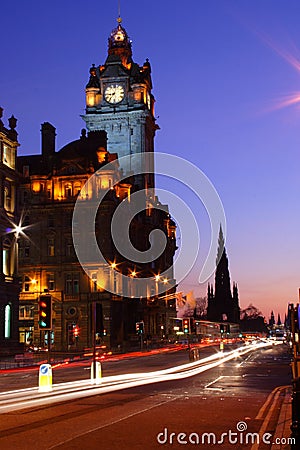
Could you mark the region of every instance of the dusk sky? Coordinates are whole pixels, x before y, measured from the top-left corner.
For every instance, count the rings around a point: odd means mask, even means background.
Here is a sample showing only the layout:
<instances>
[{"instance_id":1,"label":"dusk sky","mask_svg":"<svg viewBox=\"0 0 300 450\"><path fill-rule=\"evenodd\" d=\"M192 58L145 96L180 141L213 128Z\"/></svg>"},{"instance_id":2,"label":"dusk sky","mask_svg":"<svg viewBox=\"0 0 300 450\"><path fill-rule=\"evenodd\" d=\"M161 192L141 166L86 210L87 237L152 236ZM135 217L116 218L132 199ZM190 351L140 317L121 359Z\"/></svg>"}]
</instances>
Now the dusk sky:
<instances>
[{"instance_id":1,"label":"dusk sky","mask_svg":"<svg viewBox=\"0 0 300 450\"><path fill-rule=\"evenodd\" d=\"M183 157L197 165L209 178L217 190L223 203L227 221L226 247L230 264L231 280L238 283L241 308L254 304L269 318L271 310L284 316L288 302L297 302L300 268L299 236L300 216L300 156L300 4L298 0L192 0L184 2L177 0L154 0L150 2L134 0L121 0L122 23L133 42L133 59L141 65L148 57L152 67L157 122L160 127L156 139L156 150ZM4 109L4 124L13 113L18 119L19 155L40 153L40 125L47 120L57 128L57 149L78 138L85 123L80 117L85 107L85 86L88 80L90 66L104 63L107 53L107 39L116 22L118 10L117 0L105 1L53 0L49 2L15 0L1 4L1 47L0 104ZM195 296L206 295L207 285L199 286L198 281L201 263L209 246L208 220L201 205L187 189L174 186L174 190L188 202L198 220L201 234L201 256L188 277L179 287L186 292L194 289ZM161 185L172 190L174 185L161 179Z\"/></svg>"}]
</instances>

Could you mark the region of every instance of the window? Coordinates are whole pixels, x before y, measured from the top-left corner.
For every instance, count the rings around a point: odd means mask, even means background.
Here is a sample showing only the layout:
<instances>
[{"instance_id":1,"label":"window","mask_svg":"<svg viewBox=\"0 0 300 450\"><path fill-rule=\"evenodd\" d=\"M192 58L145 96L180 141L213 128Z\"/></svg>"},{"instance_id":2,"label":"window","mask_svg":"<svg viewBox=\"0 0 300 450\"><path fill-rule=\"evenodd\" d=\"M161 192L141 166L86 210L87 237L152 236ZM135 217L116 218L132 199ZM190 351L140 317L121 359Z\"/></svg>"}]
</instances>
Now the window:
<instances>
[{"instance_id":1,"label":"window","mask_svg":"<svg viewBox=\"0 0 300 450\"><path fill-rule=\"evenodd\" d=\"M72 197L72 185L70 183L66 183L68 184L65 184L65 197L68 198Z\"/></svg>"},{"instance_id":2,"label":"window","mask_svg":"<svg viewBox=\"0 0 300 450\"><path fill-rule=\"evenodd\" d=\"M3 163L9 166L11 166L10 155L9 147L5 144L3 146Z\"/></svg>"},{"instance_id":3,"label":"window","mask_svg":"<svg viewBox=\"0 0 300 450\"><path fill-rule=\"evenodd\" d=\"M23 167L23 177L25 178L29 177L29 167L30 166L26 165L24 166Z\"/></svg>"},{"instance_id":4,"label":"window","mask_svg":"<svg viewBox=\"0 0 300 450\"><path fill-rule=\"evenodd\" d=\"M4 187L4 208L9 211L11 210L11 202L10 189L10 185L9 187L8 185Z\"/></svg>"},{"instance_id":5,"label":"window","mask_svg":"<svg viewBox=\"0 0 300 450\"><path fill-rule=\"evenodd\" d=\"M7 304L5 307L5 315L4 322L5 320L4 329L4 336L7 340L8 339L11 337L11 305Z\"/></svg>"},{"instance_id":6,"label":"window","mask_svg":"<svg viewBox=\"0 0 300 450\"><path fill-rule=\"evenodd\" d=\"M54 273L48 273L47 276L47 286L49 291L54 291L55 289L55 278Z\"/></svg>"},{"instance_id":7,"label":"window","mask_svg":"<svg viewBox=\"0 0 300 450\"><path fill-rule=\"evenodd\" d=\"M97 290L97 272L95 272L91 274L91 282L92 280L91 288L92 292L97 292L98 288Z\"/></svg>"},{"instance_id":8,"label":"window","mask_svg":"<svg viewBox=\"0 0 300 450\"><path fill-rule=\"evenodd\" d=\"M31 281L29 276L24 276L24 280L23 289L25 292L29 292L30 290Z\"/></svg>"},{"instance_id":9,"label":"window","mask_svg":"<svg viewBox=\"0 0 300 450\"><path fill-rule=\"evenodd\" d=\"M21 305L19 309L19 319L22 320L34 319L34 306L30 305Z\"/></svg>"},{"instance_id":10,"label":"window","mask_svg":"<svg viewBox=\"0 0 300 450\"><path fill-rule=\"evenodd\" d=\"M78 182L76 182L74 186L74 193L75 197L77 195L79 195L81 188L81 184Z\"/></svg>"},{"instance_id":11,"label":"window","mask_svg":"<svg viewBox=\"0 0 300 450\"><path fill-rule=\"evenodd\" d=\"M73 256L73 246L72 241L71 239L67 239L66 244L66 256L71 257L69 256Z\"/></svg>"},{"instance_id":12,"label":"window","mask_svg":"<svg viewBox=\"0 0 300 450\"><path fill-rule=\"evenodd\" d=\"M72 294L72 276L71 274L67 274L66 277L65 288L66 294Z\"/></svg>"},{"instance_id":13,"label":"window","mask_svg":"<svg viewBox=\"0 0 300 450\"><path fill-rule=\"evenodd\" d=\"M66 294L72 295L76 295L79 294L79 274L77 273L70 273L66 275L65 284L65 288Z\"/></svg>"},{"instance_id":14,"label":"window","mask_svg":"<svg viewBox=\"0 0 300 450\"><path fill-rule=\"evenodd\" d=\"M11 275L10 259L11 254L10 249L10 243L7 242L7 240L4 244L3 253L2 255L3 259L3 274L7 276Z\"/></svg>"},{"instance_id":15,"label":"window","mask_svg":"<svg viewBox=\"0 0 300 450\"><path fill-rule=\"evenodd\" d=\"M49 238L51 239L48 239L48 256L55 256L55 243L53 238Z\"/></svg>"}]
</instances>

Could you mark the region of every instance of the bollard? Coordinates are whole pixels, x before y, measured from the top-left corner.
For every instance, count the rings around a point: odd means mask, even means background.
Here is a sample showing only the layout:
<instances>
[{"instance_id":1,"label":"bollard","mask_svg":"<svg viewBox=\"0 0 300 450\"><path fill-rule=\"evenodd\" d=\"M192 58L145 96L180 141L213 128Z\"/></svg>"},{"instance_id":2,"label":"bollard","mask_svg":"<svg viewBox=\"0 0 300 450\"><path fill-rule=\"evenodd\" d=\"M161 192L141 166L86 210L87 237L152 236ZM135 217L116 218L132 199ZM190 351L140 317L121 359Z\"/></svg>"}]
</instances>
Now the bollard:
<instances>
[{"instance_id":1,"label":"bollard","mask_svg":"<svg viewBox=\"0 0 300 450\"><path fill-rule=\"evenodd\" d=\"M39 392L48 392L52 391L52 368L50 364L42 364L39 369Z\"/></svg>"},{"instance_id":2,"label":"bollard","mask_svg":"<svg viewBox=\"0 0 300 450\"><path fill-rule=\"evenodd\" d=\"M102 380L102 372L101 363L98 361L95 362L96 366L96 370L95 375L96 373L96 378L94 378L94 360L91 364L91 384L100 384Z\"/></svg>"}]
</instances>

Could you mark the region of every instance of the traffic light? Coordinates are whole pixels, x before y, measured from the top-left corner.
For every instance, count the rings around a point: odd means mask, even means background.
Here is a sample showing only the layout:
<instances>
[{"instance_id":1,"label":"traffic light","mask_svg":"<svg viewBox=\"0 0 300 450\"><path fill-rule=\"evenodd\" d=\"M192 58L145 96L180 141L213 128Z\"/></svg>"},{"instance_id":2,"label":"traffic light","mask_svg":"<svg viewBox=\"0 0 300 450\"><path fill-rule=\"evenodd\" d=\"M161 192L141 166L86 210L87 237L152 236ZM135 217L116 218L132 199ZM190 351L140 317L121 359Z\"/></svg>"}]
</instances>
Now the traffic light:
<instances>
[{"instance_id":1,"label":"traffic light","mask_svg":"<svg viewBox=\"0 0 300 450\"><path fill-rule=\"evenodd\" d=\"M143 334L144 332L144 322L142 321L140 322L136 322L136 333L139 334Z\"/></svg>"},{"instance_id":2,"label":"traffic light","mask_svg":"<svg viewBox=\"0 0 300 450\"><path fill-rule=\"evenodd\" d=\"M73 326L73 334L75 338L79 338L80 330L80 329L78 325L74 325L76 326Z\"/></svg>"},{"instance_id":3,"label":"traffic light","mask_svg":"<svg viewBox=\"0 0 300 450\"><path fill-rule=\"evenodd\" d=\"M38 320L39 329L44 330L51 330L52 328L52 299L51 295L41 295L39 298L38 304L39 308L39 322Z\"/></svg>"},{"instance_id":4,"label":"traffic light","mask_svg":"<svg viewBox=\"0 0 300 450\"><path fill-rule=\"evenodd\" d=\"M189 319L183 319L183 332L187 334L188 333L190 333L190 323Z\"/></svg>"},{"instance_id":5,"label":"traffic light","mask_svg":"<svg viewBox=\"0 0 300 450\"><path fill-rule=\"evenodd\" d=\"M222 324L220 324L220 332L222 336L224 333L224 325Z\"/></svg>"}]
</instances>

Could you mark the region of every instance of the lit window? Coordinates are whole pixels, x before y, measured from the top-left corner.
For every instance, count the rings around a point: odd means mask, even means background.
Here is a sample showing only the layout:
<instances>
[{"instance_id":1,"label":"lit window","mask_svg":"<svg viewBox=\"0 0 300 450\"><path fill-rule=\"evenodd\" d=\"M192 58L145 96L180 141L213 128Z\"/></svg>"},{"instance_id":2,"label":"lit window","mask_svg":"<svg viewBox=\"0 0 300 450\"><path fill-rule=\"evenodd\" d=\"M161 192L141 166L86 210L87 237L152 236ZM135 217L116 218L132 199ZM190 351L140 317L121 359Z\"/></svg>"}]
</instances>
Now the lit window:
<instances>
[{"instance_id":1,"label":"lit window","mask_svg":"<svg viewBox=\"0 0 300 450\"><path fill-rule=\"evenodd\" d=\"M7 246L6 245L3 249L3 271L4 275L5 275L9 276L10 274L11 269L10 268L10 248Z\"/></svg>"},{"instance_id":2,"label":"lit window","mask_svg":"<svg viewBox=\"0 0 300 450\"><path fill-rule=\"evenodd\" d=\"M10 190L10 186L5 186L4 189L4 208L9 211L11 210L11 201Z\"/></svg>"},{"instance_id":3,"label":"lit window","mask_svg":"<svg viewBox=\"0 0 300 450\"><path fill-rule=\"evenodd\" d=\"M3 163L9 166L10 166L10 157L9 150L8 146L4 144L3 147Z\"/></svg>"},{"instance_id":4,"label":"lit window","mask_svg":"<svg viewBox=\"0 0 300 450\"><path fill-rule=\"evenodd\" d=\"M55 256L55 246L54 239L52 238L50 239L48 239L48 256Z\"/></svg>"},{"instance_id":5,"label":"lit window","mask_svg":"<svg viewBox=\"0 0 300 450\"><path fill-rule=\"evenodd\" d=\"M47 286L49 291L54 291L55 289L55 280L54 273L48 273L47 276Z\"/></svg>"},{"instance_id":6,"label":"lit window","mask_svg":"<svg viewBox=\"0 0 300 450\"><path fill-rule=\"evenodd\" d=\"M72 197L72 185L69 183L65 185L65 197L68 198Z\"/></svg>"},{"instance_id":7,"label":"lit window","mask_svg":"<svg viewBox=\"0 0 300 450\"><path fill-rule=\"evenodd\" d=\"M74 193L75 197L77 195L79 195L81 188L81 184L79 183L75 183L74 188Z\"/></svg>"},{"instance_id":8,"label":"lit window","mask_svg":"<svg viewBox=\"0 0 300 450\"><path fill-rule=\"evenodd\" d=\"M4 329L5 331L4 336L7 340L8 339L11 337L11 304L10 306L9 304L5 306L5 323Z\"/></svg>"},{"instance_id":9,"label":"lit window","mask_svg":"<svg viewBox=\"0 0 300 450\"><path fill-rule=\"evenodd\" d=\"M91 277L92 283L92 287L91 285L92 291L93 292L97 292L98 288L97 290L97 273L95 272L96 273L92 273Z\"/></svg>"}]
</instances>

